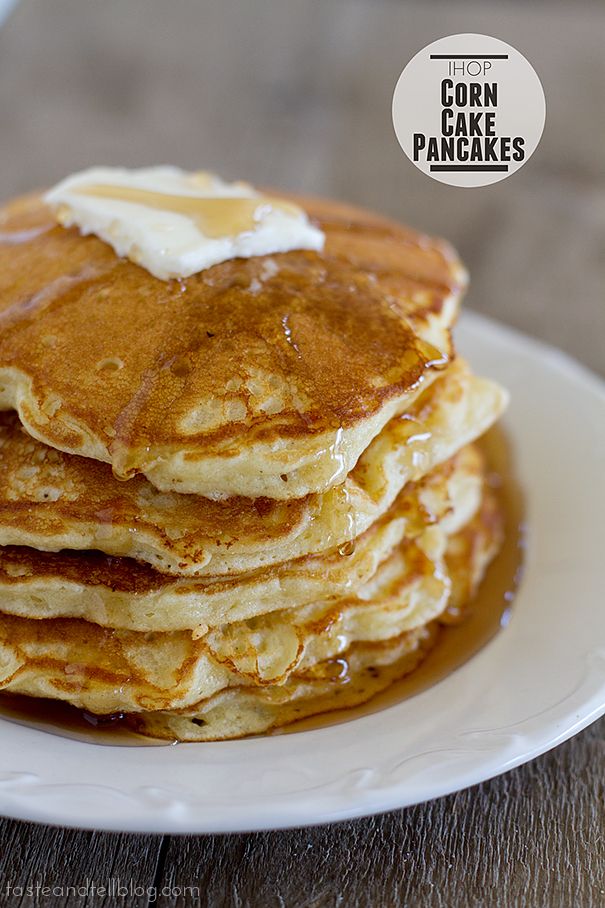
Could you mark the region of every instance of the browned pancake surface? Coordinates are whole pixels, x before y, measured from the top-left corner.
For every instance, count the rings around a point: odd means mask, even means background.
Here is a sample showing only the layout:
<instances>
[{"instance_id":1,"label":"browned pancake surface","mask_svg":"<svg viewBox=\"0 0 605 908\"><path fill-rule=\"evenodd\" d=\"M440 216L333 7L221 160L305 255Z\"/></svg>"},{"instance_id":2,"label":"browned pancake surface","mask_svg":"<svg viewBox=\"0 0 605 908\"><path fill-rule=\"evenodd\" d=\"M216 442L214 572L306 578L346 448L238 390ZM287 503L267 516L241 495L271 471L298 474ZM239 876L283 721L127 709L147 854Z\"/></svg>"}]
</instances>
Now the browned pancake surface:
<instances>
[{"instance_id":1,"label":"browned pancake surface","mask_svg":"<svg viewBox=\"0 0 605 908\"><path fill-rule=\"evenodd\" d=\"M254 439L268 442L313 435L329 428L352 426L377 412L385 402L409 391L442 356L416 332L460 291L464 274L449 248L389 221L343 206L313 200L304 206L327 234L324 253L301 251L224 262L184 281L161 282L138 266L120 258L102 241L56 225L49 211L35 196L15 201L0 214L0 367L17 370L29 378L41 417L22 409L50 445L112 461L123 473L139 469L144 451L187 449L189 459L215 452L238 452Z\"/></svg>"}]
</instances>

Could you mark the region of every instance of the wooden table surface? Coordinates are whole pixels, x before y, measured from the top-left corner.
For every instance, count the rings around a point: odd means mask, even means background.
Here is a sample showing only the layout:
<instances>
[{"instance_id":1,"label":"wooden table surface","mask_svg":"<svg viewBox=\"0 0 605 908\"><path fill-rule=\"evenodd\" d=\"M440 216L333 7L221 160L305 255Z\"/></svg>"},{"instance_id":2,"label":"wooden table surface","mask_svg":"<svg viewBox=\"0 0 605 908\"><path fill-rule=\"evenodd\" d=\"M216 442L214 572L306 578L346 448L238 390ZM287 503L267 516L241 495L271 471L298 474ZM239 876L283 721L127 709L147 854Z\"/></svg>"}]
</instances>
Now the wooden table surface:
<instances>
[{"instance_id":1,"label":"wooden table surface","mask_svg":"<svg viewBox=\"0 0 605 908\"><path fill-rule=\"evenodd\" d=\"M169 162L218 170L226 176L335 196L388 212L426 230L447 236L460 250L472 273L468 305L563 348L596 371L605 372L605 120L603 113L605 6L590 2L399 2L392 0L22 0L0 32L0 117L2 141L0 197L46 184L93 162L133 165ZM582 906L605 905L605 720L550 753L502 777L439 801L386 815L322 828L226 837L161 837L76 832L1 820L0 904L146 904L153 898L144 892L120 900L74 893L66 887L120 880L122 885L173 889L158 899L159 905L266 906ZM413 169L397 145L390 122L390 97L401 68L417 50L438 37L467 30L493 35L512 43L530 59L543 80L548 110L544 139L530 162L515 176L493 187L461 191L434 182ZM52 896L7 894L8 886L60 886L64 893Z\"/></svg>"}]
</instances>

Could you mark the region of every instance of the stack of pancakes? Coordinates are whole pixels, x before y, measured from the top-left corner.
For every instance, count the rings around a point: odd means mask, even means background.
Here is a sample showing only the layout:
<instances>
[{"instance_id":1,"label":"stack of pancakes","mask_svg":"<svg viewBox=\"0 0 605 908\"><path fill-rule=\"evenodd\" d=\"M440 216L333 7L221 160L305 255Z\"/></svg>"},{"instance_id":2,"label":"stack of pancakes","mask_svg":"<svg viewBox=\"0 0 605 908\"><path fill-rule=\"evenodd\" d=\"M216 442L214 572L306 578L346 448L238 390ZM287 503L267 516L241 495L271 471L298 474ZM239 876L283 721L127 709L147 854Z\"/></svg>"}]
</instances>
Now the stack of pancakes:
<instances>
[{"instance_id":1,"label":"stack of pancakes","mask_svg":"<svg viewBox=\"0 0 605 908\"><path fill-rule=\"evenodd\" d=\"M418 664L434 641L441 620L463 612L501 540L501 518L476 441L500 415L507 395L455 356L450 334L466 277L450 248L377 216L335 203L305 200L302 205L327 235L323 253L300 251L223 262L180 282L159 281L97 239L59 226L37 196L7 205L0 220L0 687L20 694L62 700L96 715L125 714L138 729L153 736L185 740L223 739L261 732L328 709L360 703Z\"/></svg>"}]
</instances>

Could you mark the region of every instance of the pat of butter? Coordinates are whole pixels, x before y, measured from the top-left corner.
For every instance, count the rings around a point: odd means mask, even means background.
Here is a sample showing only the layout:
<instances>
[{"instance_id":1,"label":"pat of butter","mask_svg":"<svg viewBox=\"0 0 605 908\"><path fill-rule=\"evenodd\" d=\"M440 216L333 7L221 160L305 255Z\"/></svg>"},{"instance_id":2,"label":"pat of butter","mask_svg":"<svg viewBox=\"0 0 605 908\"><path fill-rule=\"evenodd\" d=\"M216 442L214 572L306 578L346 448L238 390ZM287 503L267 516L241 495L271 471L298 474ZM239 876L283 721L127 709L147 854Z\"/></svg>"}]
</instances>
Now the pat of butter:
<instances>
[{"instance_id":1,"label":"pat of butter","mask_svg":"<svg viewBox=\"0 0 605 908\"><path fill-rule=\"evenodd\" d=\"M263 195L244 182L226 183L215 175L204 172L188 173L171 165L133 170L95 167L70 176L51 189L44 198L64 227L77 226L84 235L94 234L111 246L119 256L126 256L159 279L184 278L228 259L263 255L299 249L322 250L325 236L317 227L313 226L302 209L288 201Z\"/></svg>"}]
</instances>

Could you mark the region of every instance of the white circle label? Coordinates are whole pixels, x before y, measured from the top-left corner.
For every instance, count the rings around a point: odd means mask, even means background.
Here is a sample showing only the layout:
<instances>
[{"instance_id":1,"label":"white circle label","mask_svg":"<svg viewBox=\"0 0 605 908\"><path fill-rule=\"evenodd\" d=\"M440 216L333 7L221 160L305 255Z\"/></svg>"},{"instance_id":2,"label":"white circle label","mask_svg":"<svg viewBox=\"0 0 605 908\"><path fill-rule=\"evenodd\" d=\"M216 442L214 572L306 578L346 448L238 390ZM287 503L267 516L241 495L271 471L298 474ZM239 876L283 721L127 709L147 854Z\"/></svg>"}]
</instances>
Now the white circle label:
<instances>
[{"instance_id":1,"label":"white circle label","mask_svg":"<svg viewBox=\"0 0 605 908\"><path fill-rule=\"evenodd\" d=\"M403 70L394 91L392 113L395 132L403 151L419 170L441 182L460 187L484 186L504 179L522 167L537 147L544 128L546 107L543 89L537 73L523 55L510 45L489 35L459 34L437 40L418 52Z\"/></svg>"}]
</instances>

